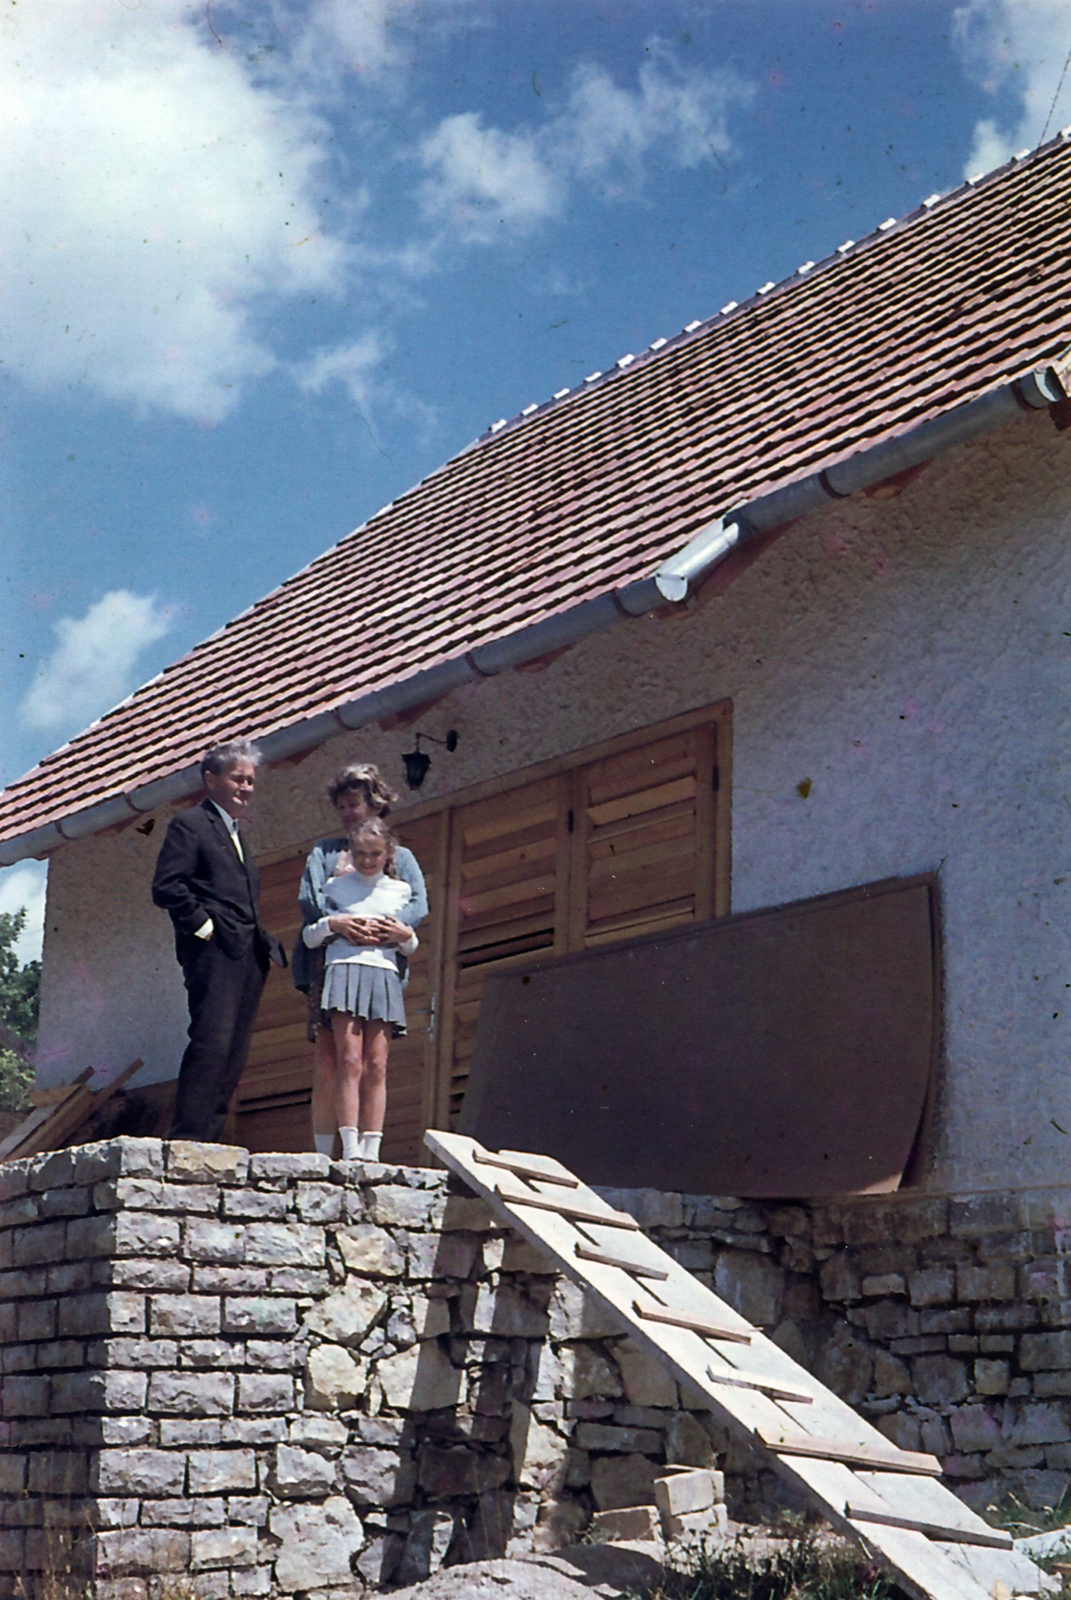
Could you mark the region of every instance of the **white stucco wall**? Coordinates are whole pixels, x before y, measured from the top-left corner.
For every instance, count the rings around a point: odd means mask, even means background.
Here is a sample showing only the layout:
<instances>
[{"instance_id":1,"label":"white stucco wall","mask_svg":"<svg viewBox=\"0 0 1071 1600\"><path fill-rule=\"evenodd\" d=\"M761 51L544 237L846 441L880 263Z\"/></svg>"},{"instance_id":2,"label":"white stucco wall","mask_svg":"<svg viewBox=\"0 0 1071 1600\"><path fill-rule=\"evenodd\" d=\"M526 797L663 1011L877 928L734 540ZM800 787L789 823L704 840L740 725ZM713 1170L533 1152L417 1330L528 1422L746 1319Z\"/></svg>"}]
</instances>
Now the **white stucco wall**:
<instances>
[{"instance_id":1,"label":"white stucco wall","mask_svg":"<svg viewBox=\"0 0 1071 1600\"><path fill-rule=\"evenodd\" d=\"M432 748L433 766L421 798L433 797L726 696L734 700L733 909L775 904L882 877L939 869L945 933L946 1061L939 1108L937 1157L927 1186L965 1189L1062 1182L1071 1163L1071 840L1068 836L1068 703L1071 673L1071 443L1040 413L938 460L899 500L832 503L793 528L725 594L685 621L638 620L586 641L542 673L509 673L450 695L419 724L429 732L460 731L456 755ZM186 1016L167 920L149 903L148 884L167 812L149 839L133 830L64 847L50 865L41 1047L43 1081L60 1081L89 1061L110 1069L142 1054L152 1080L175 1074ZM372 731L335 740L297 766L263 773L258 791L257 843L271 850L331 826L323 785L338 761L358 753L398 775L413 730ZM806 800L795 786L813 780Z\"/></svg>"}]
</instances>

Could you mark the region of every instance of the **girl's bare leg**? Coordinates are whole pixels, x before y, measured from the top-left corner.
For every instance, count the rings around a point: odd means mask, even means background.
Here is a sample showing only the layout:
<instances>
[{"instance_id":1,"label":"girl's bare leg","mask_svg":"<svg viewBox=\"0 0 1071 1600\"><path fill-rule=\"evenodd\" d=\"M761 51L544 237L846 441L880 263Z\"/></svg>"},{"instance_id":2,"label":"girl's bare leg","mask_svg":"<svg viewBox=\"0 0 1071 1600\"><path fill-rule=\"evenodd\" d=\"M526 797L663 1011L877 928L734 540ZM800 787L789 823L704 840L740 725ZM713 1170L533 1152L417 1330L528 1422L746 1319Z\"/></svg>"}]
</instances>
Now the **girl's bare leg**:
<instances>
[{"instance_id":1,"label":"girl's bare leg","mask_svg":"<svg viewBox=\"0 0 1071 1600\"><path fill-rule=\"evenodd\" d=\"M334 1112L338 1127L358 1128L362 1094L362 1077L365 1068L363 1022L347 1013L331 1011L331 1018L337 1064L335 1080Z\"/></svg>"},{"instance_id":2,"label":"girl's bare leg","mask_svg":"<svg viewBox=\"0 0 1071 1600\"><path fill-rule=\"evenodd\" d=\"M333 1033L327 1029L321 1029L317 1036L314 1051L312 1094L312 1127L314 1136L333 1136L337 1128L335 1113L336 1081L336 1048Z\"/></svg>"},{"instance_id":3,"label":"girl's bare leg","mask_svg":"<svg viewBox=\"0 0 1071 1600\"><path fill-rule=\"evenodd\" d=\"M385 1118L387 1066L390 1042L390 1024L380 1021L365 1021L363 1025L363 1070L361 1079L359 1128L362 1133L382 1133Z\"/></svg>"}]
</instances>

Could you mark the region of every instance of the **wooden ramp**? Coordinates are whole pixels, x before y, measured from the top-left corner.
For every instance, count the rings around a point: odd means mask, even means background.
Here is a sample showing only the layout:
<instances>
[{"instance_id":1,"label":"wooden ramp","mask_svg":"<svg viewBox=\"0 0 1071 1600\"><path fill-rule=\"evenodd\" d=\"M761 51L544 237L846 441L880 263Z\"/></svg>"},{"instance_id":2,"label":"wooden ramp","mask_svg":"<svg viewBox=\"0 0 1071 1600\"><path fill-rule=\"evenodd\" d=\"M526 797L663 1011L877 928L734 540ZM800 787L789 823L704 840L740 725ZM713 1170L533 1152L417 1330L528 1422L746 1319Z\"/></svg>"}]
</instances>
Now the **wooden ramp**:
<instances>
[{"instance_id":1,"label":"wooden ramp","mask_svg":"<svg viewBox=\"0 0 1071 1600\"><path fill-rule=\"evenodd\" d=\"M720 1423L751 1446L784 1479L800 1491L831 1524L883 1558L896 1580L921 1600L1007 1600L1060 1587L1013 1547L1010 1536L989 1526L939 1481L941 1466L936 1457L901 1451L646 1237L630 1215L616 1211L552 1157L510 1151L489 1152L475 1140L456 1134L428 1131L427 1145L513 1228L619 1317L624 1331L701 1394Z\"/></svg>"}]
</instances>

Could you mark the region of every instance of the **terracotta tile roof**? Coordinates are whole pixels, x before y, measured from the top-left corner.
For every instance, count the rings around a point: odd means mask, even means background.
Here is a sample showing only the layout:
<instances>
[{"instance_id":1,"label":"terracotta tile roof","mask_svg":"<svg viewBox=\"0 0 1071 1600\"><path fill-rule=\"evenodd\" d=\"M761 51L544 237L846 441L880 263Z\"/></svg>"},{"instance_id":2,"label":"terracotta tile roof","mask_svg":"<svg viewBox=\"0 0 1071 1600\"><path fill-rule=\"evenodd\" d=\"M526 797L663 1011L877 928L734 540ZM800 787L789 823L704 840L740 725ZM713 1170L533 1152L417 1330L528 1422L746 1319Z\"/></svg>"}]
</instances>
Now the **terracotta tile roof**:
<instances>
[{"instance_id":1,"label":"terracotta tile roof","mask_svg":"<svg viewBox=\"0 0 1071 1600\"><path fill-rule=\"evenodd\" d=\"M0 841L188 767L213 740L281 729L646 576L719 514L988 393L1018 374L1054 359L1071 337L1071 140L1061 137L1030 158L925 204L904 220L677 336L489 432L446 465L180 660L0 795Z\"/></svg>"}]
</instances>

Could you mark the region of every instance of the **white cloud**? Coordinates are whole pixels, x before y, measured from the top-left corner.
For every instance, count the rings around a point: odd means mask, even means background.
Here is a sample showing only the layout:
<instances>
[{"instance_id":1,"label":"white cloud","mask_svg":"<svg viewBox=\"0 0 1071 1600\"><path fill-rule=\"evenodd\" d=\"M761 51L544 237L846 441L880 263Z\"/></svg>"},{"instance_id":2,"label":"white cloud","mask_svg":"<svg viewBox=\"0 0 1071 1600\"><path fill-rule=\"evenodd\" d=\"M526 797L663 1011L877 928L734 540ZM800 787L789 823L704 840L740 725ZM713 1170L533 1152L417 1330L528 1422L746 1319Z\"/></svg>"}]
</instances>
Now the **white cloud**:
<instances>
[{"instance_id":1,"label":"white cloud","mask_svg":"<svg viewBox=\"0 0 1071 1600\"><path fill-rule=\"evenodd\" d=\"M172 613L158 605L153 596L140 596L125 590L113 590L89 608L81 619L62 618L53 626L59 642L23 700L21 708L22 720L30 727L48 729L83 725L123 699L135 684L135 666L142 651L169 631Z\"/></svg>"},{"instance_id":2,"label":"white cloud","mask_svg":"<svg viewBox=\"0 0 1071 1600\"><path fill-rule=\"evenodd\" d=\"M321 394L333 384L341 383L347 390L378 448L382 448L375 423L375 413L388 411L408 418L424 440L428 438L437 420L435 409L409 393L399 392L384 374L388 361L389 340L370 331L358 339L335 347L318 349L309 360L292 366L291 373L299 389L305 393Z\"/></svg>"},{"instance_id":3,"label":"white cloud","mask_svg":"<svg viewBox=\"0 0 1071 1600\"><path fill-rule=\"evenodd\" d=\"M476 110L444 118L430 132L414 106L406 148L422 175L412 215L387 175L401 159L383 103L406 93L411 71L444 35L494 24L483 0L218 0L40 0L0 7L0 244L8 293L0 356L7 371L38 391L79 390L146 414L154 410L212 424L236 408L246 387L271 372L286 372L308 393L342 380L361 406L384 399L396 409L416 406L372 378L382 341L372 332L305 359L277 352L269 333L284 304L360 290L367 321L406 284L450 264L454 244L524 235L564 215L580 184L609 197L638 196L655 159L686 167L731 157L728 117L755 92L733 71L686 66L656 38L632 83L620 84L596 64L577 68L541 123L498 129Z\"/></svg>"},{"instance_id":4,"label":"white cloud","mask_svg":"<svg viewBox=\"0 0 1071 1600\"><path fill-rule=\"evenodd\" d=\"M0 39L0 173L5 195L0 232L9 302L0 352L8 367L37 389L83 386L109 399L207 421L219 420L236 404L243 384L277 365L257 324L259 301L338 288L344 275L344 248L322 233L312 185L321 156L321 126L275 92L250 83L240 53L220 47L205 25L205 8L185 0L143 0L138 7L83 0L48 0L47 4L3 8Z\"/></svg>"},{"instance_id":5,"label":"white cloud","mask_svg":"<svg viewBox=\"0 0 1071 1600\"><path fill-rule=\"evenodd\" d=\"M306 393L320 394L334 382L342 383L359 406L367 404L375 389L371 372L382 363L384 356L383 340L370 331L358 339L333 348L317 350L309 361L295 365L294 373L299 389Z\"/></svg>"},{"instance_id":6,"label":"white cloud","mask_svg":"<svg viewBox=\"0 0 1071 1600\"><path fill-rule=\"evenodd\" d=\"M404 17L405 5L392 0L303 0L298 10L290 9L297 30L289 64L322 86L324 81L347 72L366 79L379 79L398 66L402 36L398 24L400 10Z\"/></svg>"},{"instance_id":7,"label":"white cloud","mask_svg":"<svg viewBox=\"0 0 1071 1600\"><path fill-rule=\"evenodd\" d=\"M638 87L634 92L617 85L603 68L588 63L575 72L570 90L568 110L560 120L559 134L566 141L577 170L586 173L607 169L619 161L638 174L645 157L659 144L664 144L671 159L681 167L692 168L704 161L728 156L733 148L727 125L730 107L749 103L756 91L731 69L683 68L662 41L650 40L647 47L651 57L640 69Z\"/></svg>"},{"instance_id":8,"label":"white cloud","mask_svg":"<svg viewBox=\"0 0 1071 1600\"><path fill-rule=\"evenodd\" d=\"M733 70L682 66L664 42L652 38L635 89L617 84L603 68L589 62L575 69L562 104L538 127L525 126L510 132L485 126L479 114L470 112L449 116L422 143L419 154L427 173L418 192L425 215L447 224L469 241L486 242L506 234L522 234L563 213L575 182L615 186L614 192L635 195L642 187L646 163L656 154L684 169L730 157L733 147L727 126L731 109L749 104L756 90Z\"/></svg>"},{"instance_id":9,"label":"white cloud","mask_svg":"<svg viewBox=\"0 0 1071 1600\"><path fill-rule=\"evenodd\" d=\"M24 907L27 914L26 923L14 949L22 964L40 958L43 941L47 864L43 862L24 862L0 873L0 913L15 914Z\"/></svg>"},{"instance_id":10,"label":"white cloud","mask_svg":"<svg viewBox=\"0 0 1071 1600\"><path fill-rule=\"evenodd\" d=\"M429 174L419 193L426 215L443 220L469 239L488 241L502 228L524 233L561 210L566 191L564 183L552 172L538 136L528 131L510 133L484 128L480 115L470 112L448 116L422 143L419 154Z\"/></svg>"},{"instance_id":11,"label":"white cloud","mask_svg":"<svg viewBox=\"0 0 1071 1600\"><path fill-rule=\"evenodd\" d=\"M1066 0L968 0L953 13L953 39L967 75L992 95L1010 94L1018 105L1012 118L983 118L976 124L972 148L964 169L967 176L992 169L1023 148L1033 148L1041 139L1048 121L1048 138L1071 118L1071 72L1060 82L1071 41L1071 4Z\"/></svg>"}]
</instances>

